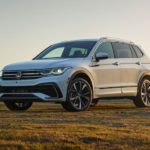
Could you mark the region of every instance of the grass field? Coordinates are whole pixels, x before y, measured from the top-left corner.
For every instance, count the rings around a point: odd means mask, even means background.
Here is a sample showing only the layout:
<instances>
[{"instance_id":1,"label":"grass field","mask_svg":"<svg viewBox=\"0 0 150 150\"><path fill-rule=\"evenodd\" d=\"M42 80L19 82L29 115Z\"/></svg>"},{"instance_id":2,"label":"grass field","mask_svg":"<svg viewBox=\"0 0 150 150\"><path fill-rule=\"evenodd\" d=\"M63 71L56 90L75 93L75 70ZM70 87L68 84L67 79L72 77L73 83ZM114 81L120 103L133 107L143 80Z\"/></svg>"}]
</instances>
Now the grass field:
<instances>
[{"instance_id":1,"label":"grass field","mask_svg":"<svg viewBox=\"0 0 150 150\"><path fill-rule=\"evenodd\" d=\"M88 111L76 113L71 112L66 112L61 106L57 104L41 103L35 103L31 109L26 112L19 113L13 112L8 111L4 105L0 102L0 149L5 150L22 150L26 149L39 150L104 150L102 149L111 150L150 150L150 108L146 108L142 109L137 108L130 102L101 102L94 108L90 108Z\"/></svg>"}]
</instances>

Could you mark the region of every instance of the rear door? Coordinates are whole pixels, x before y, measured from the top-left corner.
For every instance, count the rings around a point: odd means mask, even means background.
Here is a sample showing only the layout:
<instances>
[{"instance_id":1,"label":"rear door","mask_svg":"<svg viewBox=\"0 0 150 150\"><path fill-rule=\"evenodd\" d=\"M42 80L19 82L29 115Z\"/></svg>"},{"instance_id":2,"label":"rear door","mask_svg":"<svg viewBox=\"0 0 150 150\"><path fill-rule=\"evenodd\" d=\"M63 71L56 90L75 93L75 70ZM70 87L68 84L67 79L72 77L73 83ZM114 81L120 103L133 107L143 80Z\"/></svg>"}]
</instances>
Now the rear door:
<instances>
[{"instance_id":1,"label":"rear door","mask_svg":"<svg viewBox=\"0 0 150 150\"><path fill-rule=\"evenodd\" d=\"M117 42L113 42L112 44L115 51L116 56L118 59L119 64L120 68L121 77L121 81L120 86L121 84L122 93L127 96L131 96L136 94L137 88L138 82L137 84L138 78L142 70L142 66L141 65L140 60L137 56L135 52L132 48L131 45L124 43Z\"/></svg>"}]
</instances>

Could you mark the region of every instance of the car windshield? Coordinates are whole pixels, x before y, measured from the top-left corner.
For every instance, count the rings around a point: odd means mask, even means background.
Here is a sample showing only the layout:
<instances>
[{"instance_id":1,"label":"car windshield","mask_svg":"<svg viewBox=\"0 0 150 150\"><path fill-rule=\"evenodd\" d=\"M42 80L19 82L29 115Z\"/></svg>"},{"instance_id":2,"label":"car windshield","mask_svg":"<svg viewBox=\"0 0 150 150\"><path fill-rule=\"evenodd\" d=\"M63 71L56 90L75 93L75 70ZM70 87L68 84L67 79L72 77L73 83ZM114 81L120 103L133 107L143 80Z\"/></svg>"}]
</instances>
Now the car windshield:
<instances>
[{"instance_id":1,"label":"car windshield","mask_svg":"<svg viewBox=\"0 0 150 150\"><path fill-rule=\"evenodd\" d=\"M94 46L96 43L96 41L77 41L73 42L67 42L63 43L55 44L51 46L46 49L36 57L33 59L45 59L62 58L83 58L88 56L91 50Z\"/></svg>"}]
</instances>

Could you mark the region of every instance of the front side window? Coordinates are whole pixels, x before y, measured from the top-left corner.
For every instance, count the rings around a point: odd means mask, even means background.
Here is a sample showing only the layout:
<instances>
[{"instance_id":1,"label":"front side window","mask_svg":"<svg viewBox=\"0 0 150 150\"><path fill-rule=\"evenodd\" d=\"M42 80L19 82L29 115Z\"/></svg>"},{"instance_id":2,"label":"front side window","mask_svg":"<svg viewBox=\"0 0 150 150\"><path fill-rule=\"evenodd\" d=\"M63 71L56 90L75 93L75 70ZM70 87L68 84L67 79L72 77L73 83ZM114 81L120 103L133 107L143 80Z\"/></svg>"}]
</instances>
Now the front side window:
<instances>
[{"instance_id":1,"label":"front side window","mask_svg":"<svg viewBox=\"0 0 150 150\"><path fill-rule=\"evenodd\" d=\"M111 44L113 44L113 47L116 53L117 58L133 58L133 55L129 45L124 43L115 42Z\"/></svg>"},{"instance_id":2,"label":"front side window","mask_svg":"<svg viewBox=\"0 0 150 150\"><path fill-rule=\"evenodd\" d=\"M113 49L111 43L107 42L106 43L102 43L98 48L96 51L96 53L101 53L99 52L106 53L108 54L108 58L114 58L114 54Z\"/></svg>"},{"instance_id":3,"label":"front side window","mask_svg":"<svg viewBox=\"0 0 150 150\"><path fill-rule=\"evenodd\" d=\"M94 46L97 42L98 41L77 41L73 42L68 42L56 44L49 47L41 53L36 57L33 59L45 59L62 58L82 58L87 57Z\"/></svg>"}]
</instances>

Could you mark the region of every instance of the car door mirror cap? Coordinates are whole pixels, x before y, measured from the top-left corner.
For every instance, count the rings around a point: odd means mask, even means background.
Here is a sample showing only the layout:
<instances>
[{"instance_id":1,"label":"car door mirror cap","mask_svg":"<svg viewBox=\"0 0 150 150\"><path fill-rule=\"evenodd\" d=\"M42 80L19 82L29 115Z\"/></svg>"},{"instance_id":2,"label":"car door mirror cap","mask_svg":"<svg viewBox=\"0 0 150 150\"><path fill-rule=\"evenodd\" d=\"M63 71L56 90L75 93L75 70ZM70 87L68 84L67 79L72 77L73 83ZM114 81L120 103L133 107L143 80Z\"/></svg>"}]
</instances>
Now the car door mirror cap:
<instances>
[{"instance_id":1,"label":"car door mirror cap","mask_svg":"<svg viewBox=\"0 0 150 150\"><path fill-rule=\"evenodd\" d=\"M96 53L95 56L95 60L98 61L106 59L110 58L109 57L107 53L99 52L100 53Z\"/></svg>"}]
</instances>

